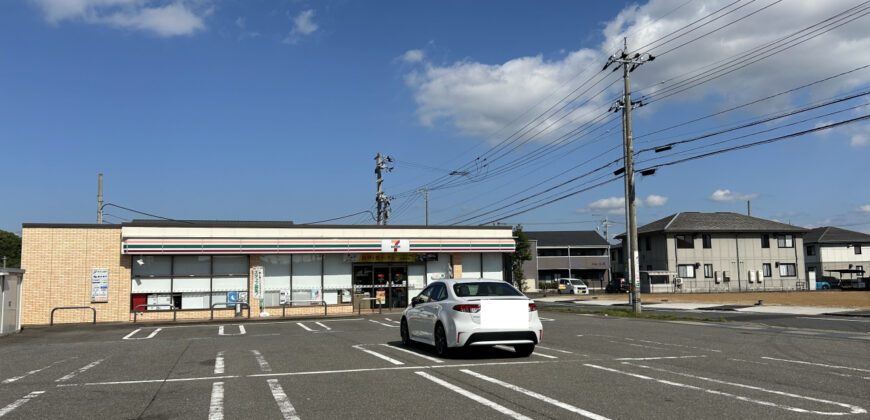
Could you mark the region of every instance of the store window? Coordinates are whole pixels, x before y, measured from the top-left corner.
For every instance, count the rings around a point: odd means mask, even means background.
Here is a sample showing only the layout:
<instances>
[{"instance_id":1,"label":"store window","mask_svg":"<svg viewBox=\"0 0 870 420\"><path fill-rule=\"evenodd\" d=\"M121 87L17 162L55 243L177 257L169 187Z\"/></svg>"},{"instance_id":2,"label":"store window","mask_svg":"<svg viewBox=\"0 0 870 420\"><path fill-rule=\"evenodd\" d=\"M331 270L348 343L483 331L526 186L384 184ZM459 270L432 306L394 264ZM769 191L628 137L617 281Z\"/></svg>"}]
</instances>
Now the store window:
<instances>
[{"instance_id":1,"label":"store window","mask_svg":"<svg viewBox=\"0 0 870 420\"><path fill-rule=\"evenodd\" d=\"M248 302L248 284L249 260L247 255L217 256L202 255L154 256L134 256L132 267L131 310L164 310L175 309L186 310L211 308L213 304L236 302Z\"/></svg>"}]
</instances>

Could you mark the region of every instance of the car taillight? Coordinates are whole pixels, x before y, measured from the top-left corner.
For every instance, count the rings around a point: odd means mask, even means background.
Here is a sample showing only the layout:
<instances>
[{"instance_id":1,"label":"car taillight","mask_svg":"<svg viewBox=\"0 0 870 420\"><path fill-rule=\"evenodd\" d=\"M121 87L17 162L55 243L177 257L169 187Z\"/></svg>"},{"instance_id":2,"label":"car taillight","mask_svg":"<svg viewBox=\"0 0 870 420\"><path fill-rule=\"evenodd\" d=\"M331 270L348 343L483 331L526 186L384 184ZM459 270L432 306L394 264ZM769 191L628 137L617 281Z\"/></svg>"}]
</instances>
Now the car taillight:
<instances>
[{"instance_id":1,"label":"car taillight","mask_svg":"<svg viewBox=\"0 0 870 420\"><path fill-rule=\"evenodd\" d=\"M478 304L460 304L453 306L453 310L461 312L472 313L476 313L480 311L480 305Z\"/></svg>"},{"instance_id":2,"label":"car taillight","mask_svg":"<svg viewBox=\"0 0 870 420\"><path fill-rule=\"evenodd\" d=\"M529 303L529 312L536 311L537 311L537 307L535 303Z\"/></svg>"}]
</instances>

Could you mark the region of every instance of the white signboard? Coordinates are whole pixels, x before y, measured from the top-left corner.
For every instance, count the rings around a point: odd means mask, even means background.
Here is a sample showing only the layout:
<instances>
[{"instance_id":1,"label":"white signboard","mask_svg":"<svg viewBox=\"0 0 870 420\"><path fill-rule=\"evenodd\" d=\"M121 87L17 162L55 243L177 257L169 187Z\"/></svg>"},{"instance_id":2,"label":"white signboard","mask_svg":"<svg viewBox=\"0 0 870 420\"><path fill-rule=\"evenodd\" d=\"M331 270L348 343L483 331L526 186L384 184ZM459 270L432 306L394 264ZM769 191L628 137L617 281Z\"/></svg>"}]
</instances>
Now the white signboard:
<instances>
[{"instance_id":1,"label":"white signboard","mask_svg":"<svg viewBox=\"0 0 870 420\"><path fill-rule=\"evenodd\" d=\"M403 239L396 239L394 240L382 240L381 252L403 252L405 253L410 252L410 245L409 240Z\"/></svg>"},{"instance_id":2,"label":"white signboard","mask_svg":"<svg viewBox=\"0 0 870 420\"><path fill-rule=\"evenodd\" d=\"M263 281L264 275L264 268L261 266L256 266L252 268L253 286L253 297L260 300L264 299Z\"/></svg>"},{"instance_id":3,"label":"white signboard","mask_svg":"<svg viewBox=\"0 0 870 420\"><path fill-rule=\"evenodd\" d=\"M92 269L91 288L91 302L108 302L108 291L109 269Z\"/></svg>"}]
</instances>

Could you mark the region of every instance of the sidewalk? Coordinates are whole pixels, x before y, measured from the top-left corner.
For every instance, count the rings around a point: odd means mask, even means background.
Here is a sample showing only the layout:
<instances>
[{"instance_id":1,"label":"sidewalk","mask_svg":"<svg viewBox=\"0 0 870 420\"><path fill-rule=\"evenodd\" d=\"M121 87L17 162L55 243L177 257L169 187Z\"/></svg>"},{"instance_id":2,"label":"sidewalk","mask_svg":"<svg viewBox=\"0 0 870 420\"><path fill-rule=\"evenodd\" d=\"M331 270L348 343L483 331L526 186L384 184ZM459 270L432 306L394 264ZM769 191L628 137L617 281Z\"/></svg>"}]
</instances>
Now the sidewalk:
<instances>
[{"instance_id":1,"label":"sidewalk","mask_svg":"<svg viewBox=\"0 0 870 420\"><path fill-rule=\"evenodd\" d=\"M870 311L858 309L838 307L808 306L780 305L742 305L699 303L665 302L643 302L643 307L653 309L690 310L715 310L754 313L788 314L795 315L826 315L870 317ZM612 306L628 306L627 295L624 299L602 298L581 298L566 296L553 296L534 299L538 302L553 302L574 303L578 305L607 307Z\"/></svg>"}]
</instances>

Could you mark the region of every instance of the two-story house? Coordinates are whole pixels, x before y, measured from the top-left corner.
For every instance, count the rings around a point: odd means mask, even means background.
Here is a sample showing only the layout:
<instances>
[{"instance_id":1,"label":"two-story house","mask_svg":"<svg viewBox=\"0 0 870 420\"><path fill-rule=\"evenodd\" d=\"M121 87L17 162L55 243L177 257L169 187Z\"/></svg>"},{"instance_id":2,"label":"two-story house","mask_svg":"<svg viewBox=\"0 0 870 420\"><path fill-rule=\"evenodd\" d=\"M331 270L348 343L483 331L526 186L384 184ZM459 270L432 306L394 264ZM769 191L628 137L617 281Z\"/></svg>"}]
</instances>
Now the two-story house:
<instances>
[{"instance_id":1,"label":"two-story house","mask_svg":"<svg viewBox=\"0 0 870 420\"><path fill-rule=\"evenodd\" d=\"M647 292L704 291L802 290L808 288L804 267L803 238L807 229L779 222L728 212L705 213L695 212L680 212L638 228L638 245L642 290ZM625 242L625 234L616 237Z\"/></svg>"},{"instance_id":2,"label":"two-story house","mask_svg":"<svg viewBox=\"0 0 870 420\"><path fill-rule=\"evenodd\" d=\"M540 288L540 283L554 281L560 278L577 278L583 280L591 288L604 288L610 279L609 260L610 244L600 235L594 231L538 231L536 232L525 232L529 240L532 260L525 262L523 266L524 274L527 279L535 278L535 288Z\"/></svg>"},{"instance_id":3,"label":"two-story house","mask_svg":"<svg viewBox=\"0 0 870 420\"><path fill-rule=\"evenodd\" d=\"M870 235L834 227L820 227L809 231L804 239L807 276L809 279L811 271L817 280L823 280L834 286L838 285L845 286L842 282L851 283L867 277L870 270ZM865 288L868 282L864 281Z\"/></svg>"}]
</instances>

